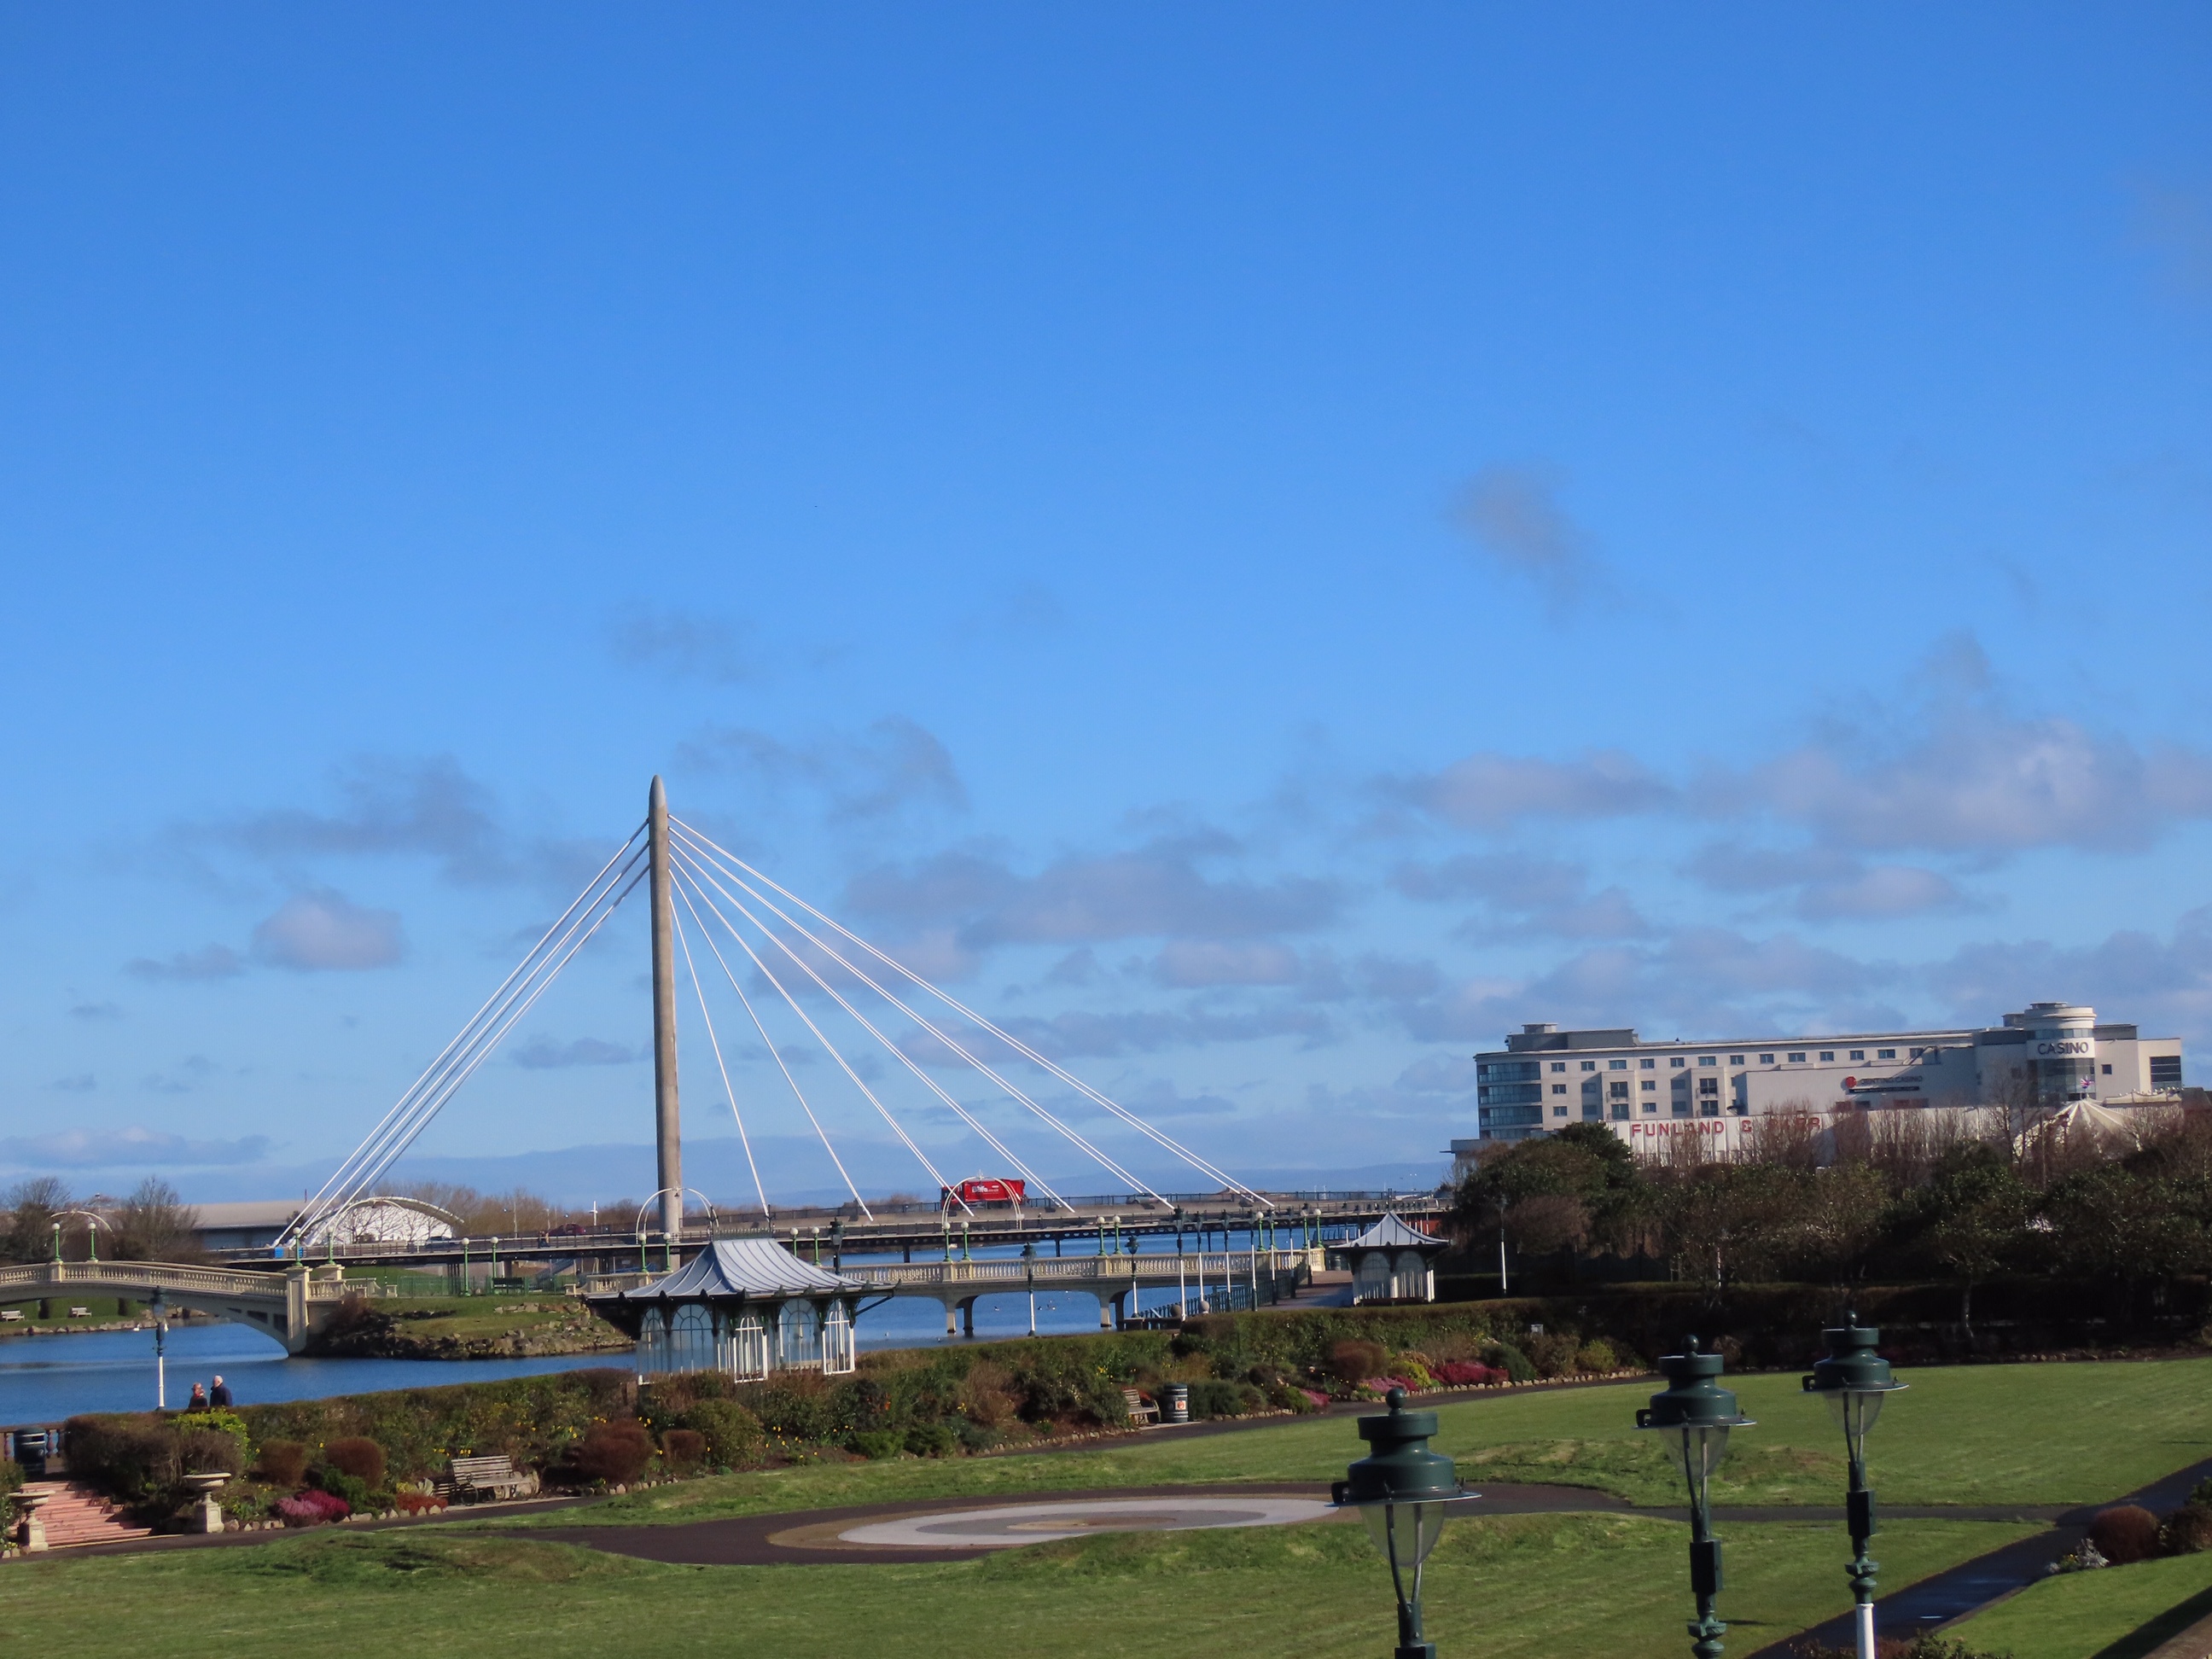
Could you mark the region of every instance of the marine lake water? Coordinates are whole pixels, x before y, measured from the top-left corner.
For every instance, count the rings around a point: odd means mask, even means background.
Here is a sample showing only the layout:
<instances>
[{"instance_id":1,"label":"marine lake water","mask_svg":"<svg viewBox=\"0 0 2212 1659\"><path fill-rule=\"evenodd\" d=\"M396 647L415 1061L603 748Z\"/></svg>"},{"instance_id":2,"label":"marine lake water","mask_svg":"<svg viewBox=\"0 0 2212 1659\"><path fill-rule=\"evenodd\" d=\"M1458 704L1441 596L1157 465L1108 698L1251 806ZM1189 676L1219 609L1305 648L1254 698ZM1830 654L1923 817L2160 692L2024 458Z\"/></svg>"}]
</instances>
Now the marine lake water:
<instances>
[{"instance_id":1,"label":"marine lake water","mask_svg":"<svg viewBox=\"0 0 2212 1659\"><path fill-rule=\"evenodd\" d=\"M624 1367L630 1352L620 1348L585 1354L459 1360L288 1358L276 1342L240 1325L196 1322L172 1326L167 1342L167 1401L173 1409L188 1397L191 1384L222 1374L240 1404L264 1403L496 1379L590 1367ZM155 1402L155 1369L152 1333L143 1330L0 1337L0 1425L56 1423L74 1413L150 1409ZM856 1334L860 1347L871 1350L945 1345L943 1304L927 1298L899 1297L862 1312ZM1097 1301L1080 1292L1038 1293L1036 1326L1041 1334L1081 1334L1098 1330ZM1018 1337L1029 1330L1028 1295L1018 1292L982 1297L975 1308L978 1341ZM1146 1312L1174 1303L1173 1291L1146 1292ZM975 1257L1012 1255L1012 1249L977 1249ZM884 1259L849 1255L848 1263ZM1240 1233L1235 1248L1249 1248Z\"/></svg>"}]
</instances>

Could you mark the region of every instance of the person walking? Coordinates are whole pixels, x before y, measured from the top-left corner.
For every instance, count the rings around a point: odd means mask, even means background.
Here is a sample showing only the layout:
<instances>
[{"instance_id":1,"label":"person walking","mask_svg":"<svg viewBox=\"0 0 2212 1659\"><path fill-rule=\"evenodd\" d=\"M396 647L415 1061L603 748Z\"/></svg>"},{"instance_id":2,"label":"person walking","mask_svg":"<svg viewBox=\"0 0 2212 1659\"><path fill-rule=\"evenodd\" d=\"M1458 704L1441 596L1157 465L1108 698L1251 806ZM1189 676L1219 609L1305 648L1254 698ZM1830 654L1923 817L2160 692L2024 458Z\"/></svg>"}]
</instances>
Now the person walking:
<instances>
[{"instance_id":1,"label":"person walking","mask_svg":"<svg viewBox=\"0 0 2212 1659\"><path fill-rule=\"evenodd\" d=\"M208 1392L203 1384L195 1382L192 1385L189 1400L185 1409L188 1412L204 1411L209 1407L210 1401Z\"/></svg>"},{"instance_id":2,"label":"person walking","mask_svg":"<svg viewBox=\"0 0 2212 1659\"><path fill-rule=\"evenodd\" d=\"M228 1408L233 1405L232 1392L225 1382L223 1377L219 1374L213 1378L212 1387L208 1396L208 1404L214 1408Z\"/></svg>"}]
</instances>

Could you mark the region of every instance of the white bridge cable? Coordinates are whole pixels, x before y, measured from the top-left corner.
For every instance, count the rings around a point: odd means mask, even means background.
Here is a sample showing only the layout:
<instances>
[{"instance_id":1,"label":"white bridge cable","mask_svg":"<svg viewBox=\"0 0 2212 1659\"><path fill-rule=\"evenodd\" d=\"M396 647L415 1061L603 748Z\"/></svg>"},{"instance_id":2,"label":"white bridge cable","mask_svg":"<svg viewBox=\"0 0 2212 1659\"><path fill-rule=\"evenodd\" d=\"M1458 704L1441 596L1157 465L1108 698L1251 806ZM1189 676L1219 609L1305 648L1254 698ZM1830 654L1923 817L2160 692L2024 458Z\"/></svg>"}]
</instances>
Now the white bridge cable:
<instances>
[{"instance_id":1,"label":"white bridge cable","mask_svg":"<svg viewBox=\"0 0 2212 1659\"><path fill-rule=\"evenodd\" d=\"M772 1213L750 1143L750 1139L716 1036L707 1002L680 916L672 915L676 937L682 950L705 1028L725 1089L761 1205L764 1222Z\"/></svg>"},{"instance_id":2,"label":"white bridge cable","mask_svg":"<svg viewBox=\"0 0 2212 1659\"><path fill-rule=\"evenodd\" d=\"M698 900L731 934L754 964L871 1104L943 1190L951 1190L949 1182L898 1121L815 1023L735 927L721 913L694 877L693 884Z\"/></svg>"},{"instance_id":3,"label":"white bridge cable","mask_svg":"<svg viewBox=\"0 0 2212 1659\"><path fill-rule=\"evenodd\" d=\"M845 1160L836 1155L836 1148L830 1145L830 1136L807 1100L807 1094L792 1075L792 1069L783 1060L783 1052L776 1048L776 1040L768 1035L768 1027L761 1024L761 1016L752 1005L752 999L745 995L745 987L737 981L737 975L714 939L714 934L704 921L699 921L699 914L680 881L674 884L678 897L684 901L684 908L692 913L692 921L699 923L699 939L714 955L714 960L721 963L721 971L730 981L730 988L737 992L737 1000L752 1022L752 1030L761 1032L761 1042L776 1063L776 1070L783 1073L783 1081L792 1085L792 1096L799 1103L799 1109L805 1114L830 1161L836 1165L836 1171L847 1191L852 1193L852 1201L860 1206L860 1213L873 1222L877 1213L867 1206L867 1200L860 1196L860 1188L856 1188L845 1170Z\"/></svg>"},{"instance_id":4,"label":"white bridge cable","mask_svg":"<svg viewBox=\"0 0 2212 1659\"><path fill-rule=\"evenodd\" d=\"M635 844L638 832L635 833L586 886L584 890L430 1065L342 1164L302 1212L301 1220L324 1218L331 1205L343 1202L339 1195L351 1180L360 1163L373 1153L386 1135L395 1131L413 1109L412 1103L435 1075L474 1042L483 1024L520 980L537 972L532 963L581 907L585 907L608 873Z\"/></svg>"},{"instance_id":5,"label":"white bridge cable","mask_svg":"<svg viewBox=\"0 0 2212 1659\"><path fill-rule=\"evenodd\" d=\"M908 981L1008 1045L1017 1053L1072 1087L1194 1169L1268 1209L1275 1207L1273 1202L1066 1070L1025 1042L867 941L834 918L728 851L693 827L671 817L672 828L681 827L687 840L711 851L717 863L726 866L734 880L739 871L787 899Z\"/></svg>"},{"instance_id":6,"label":"white bridge cable","mask_svg":"<svg viewBox=\"0 0 2212 1659\"><path fill-rule=\"evenodd\" d=\"M497 1024L427 1099L404 1138L393 1141L365 1171L358 1184L356 1195L375 1183L428 1126L452 1097L546 992L568 961L586 945L647 873L641 867L598 915L590 927L579 933L546 971L536 978L526 996L511 1002Z\"/></svg>"},{"instance_id":7,"label":"white bridge cable","mask_svg":"<svg viewBox=\"0 0 2212 1659\"><path fill-rule=\"evenodd\" d=\"M711 932L694 905L681 880L674 884L674 890L699 927L702 939L723 969L746 1013L781 1073L856 1204L869 1220L874 1219L779 1049L763 1025L739 981L715 943Z\"/></svg>"},{"instance_id":8,"label":"white bridge cable","mask_svg":"<svg viewBox=\"0 0 2212 1659\"><path fill-rule=\"evenodd\" d=\"M702 872L737 911L836 1001L864 1030L896 1058L963 1121L1034 1186L1066 1210L1073 1207L952 1096L927 1074L927 1071L873 1024L785 940L764 924L713 874L692 859L688 850L677 849L677 857L690 867L695 879Z\"/></svg>"},{"instance_id":9,"label":"white bridge cable","mask_svg":"<svg viewBox=\"0 0 2212 1659\"><path fill-rule=\"evenodd\" d=\"M1130 1190L1140 1192L1166 1207L1172 1207L1159 1194L942 1030L732 872L722 867L719 860L695 847L681 826L671 825L685 842L687 853L695 851L786 925L877 994L991 1082L1090 1157Z\"/></svg>"},{"instance_id":10,"label":"white bridge cable","mask_svg":"<svg viewBox=\"0 0 2212 1659\"><path fill-rule=\"evenodd\" d=\"M566 962L592 932L635 884L644 854L637 846L641 825L586 884L580 893L360 1144L282 1234L279 1241L306 1235L364 1191L413 1140L453 1091L526 1007Z\"/></svg>"},{"instance_id":11,"label":"white bridge cable","mask_svg":"<svg viewBox=\"0 0 2212 1659\"><path fill-rule=\"evenodd\" d=\"M420 1129L409 1129L428 1098L465 1058L550 960L547 946L557 954L568 934L596 909L612 887L623 882L642 856L641 852L623 863L642 832L641 824L599 872L525 957L334 1174L287 1231L286 1236L306 1232L345 1206L391 1162L386 1158L372 1170L368 1167L394 1138L410 1142ZM607 879L619 862L623 867Z\"/></svg>"}]
</instances>

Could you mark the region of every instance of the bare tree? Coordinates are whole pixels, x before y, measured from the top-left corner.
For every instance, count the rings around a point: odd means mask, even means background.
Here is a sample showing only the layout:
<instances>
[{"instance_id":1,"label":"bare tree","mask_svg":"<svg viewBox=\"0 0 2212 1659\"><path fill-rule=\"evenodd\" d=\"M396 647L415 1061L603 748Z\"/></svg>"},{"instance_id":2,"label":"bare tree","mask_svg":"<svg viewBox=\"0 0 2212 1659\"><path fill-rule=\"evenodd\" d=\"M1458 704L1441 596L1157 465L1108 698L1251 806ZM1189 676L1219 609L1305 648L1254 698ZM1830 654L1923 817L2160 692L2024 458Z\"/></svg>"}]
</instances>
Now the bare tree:
<instances>
[{"instance_id":1,"label":"bare tree","mask_svg":"<svg viewBox=\"0 0 2212 1659\"><path fill-rule=\"evenodd\" d=\"M15 1184L7 1195L7 1223L3 1243L0 1243L9 1261L26 1263L45 1260L51 1252L52 1231L57 1214L71 1207L74 1200L64 1184L58 1177L44 1176L27 1178Z\"/></svg>"},{"instance_id":2,"label":"bare tree","mask_svg":"<svg viewBox=\"0 0 2212 1659\"><path fill-rule=\"evenodd\" d=\"M158 1177L149 1176L111 1212L110 1223L113 1234L112 1251L118 1259L170 1262L193 1260L200 1254L197 1237L198 1212L183 1202L175 1187Z\"/></svg>"}]
</instances>

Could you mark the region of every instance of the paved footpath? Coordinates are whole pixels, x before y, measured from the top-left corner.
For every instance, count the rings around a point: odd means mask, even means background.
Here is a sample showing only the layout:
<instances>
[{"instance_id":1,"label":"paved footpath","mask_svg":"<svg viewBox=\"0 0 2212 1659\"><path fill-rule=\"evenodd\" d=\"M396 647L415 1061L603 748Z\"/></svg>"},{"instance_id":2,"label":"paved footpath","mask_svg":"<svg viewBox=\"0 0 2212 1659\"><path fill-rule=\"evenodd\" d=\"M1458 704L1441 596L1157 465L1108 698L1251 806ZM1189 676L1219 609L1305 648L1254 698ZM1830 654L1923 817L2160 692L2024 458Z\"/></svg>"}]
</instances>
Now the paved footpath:
<instances>
[{"instance_id":1,"label":"paved footpath","mask_svg":"<svg viewBox=\"0 0 2212 1659\"><path fill-rule=\"evenodd\" d=\"M2020 1517L2051 1519L2053 1529L2007 1545L1876 1600L1876 1628L1888 1636L1900 1637L1952 1623L2023 1589L2042 1578L2049 1564L2078 1547L2094 1515L2108 1507L2135 1503L2158 1513L2179 1506L2197 1483L2212 1476L2212 1460L2206 1460L2107 1503L2051 1511L2014 1511ZM1851 1616L1847 1613L1820 1626L1756 1650L1747 1659L1785 1659L1793 1646L1808 1638L1831 1646L1848 1647L1854 1638ZM1992 1518L1968 1510L1925 1511L1899 1509L1883 1512L1900 1518L1931 1513L1964 1518ZM1872 1553L1880 1559L1878 1535Z\"/></svg>"}]
</instances>

